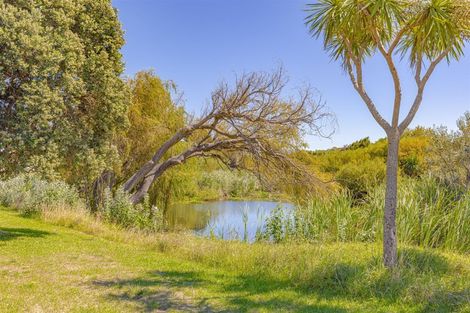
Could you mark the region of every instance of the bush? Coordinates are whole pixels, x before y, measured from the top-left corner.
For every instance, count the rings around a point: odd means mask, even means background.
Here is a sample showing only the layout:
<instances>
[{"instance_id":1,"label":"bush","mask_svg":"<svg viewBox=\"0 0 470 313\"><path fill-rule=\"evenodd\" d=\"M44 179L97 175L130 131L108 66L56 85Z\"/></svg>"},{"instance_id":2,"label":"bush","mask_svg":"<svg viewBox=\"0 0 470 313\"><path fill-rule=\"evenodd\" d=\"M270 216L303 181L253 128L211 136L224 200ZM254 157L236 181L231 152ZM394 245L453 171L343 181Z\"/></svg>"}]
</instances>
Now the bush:
<instances>
[{"instance_id":1,"label":"bush","mask_svg":"<svg viewBox=\"0 0 470 313\"><path fill-rule=\"evenodd\" d=\"M410 177L417 177L422 173L421 169L420 162L417 156L411 155L413 156L410 156L404 157L399 160L399 164L400 168L404 174Z\"/></svg>"},{"instance_id":2,"label":"bush","mask_svg":"<svg viewBox=\"0 0 470 313\"><path fill-rule=\"evenodd\" d=\"M47 181L42 179L37 176L31 174L29 175L21 175L5 181L0 181L0 204L16 209L25 214L39 213L44 210L63 208L71 208L84 207L84 201L80 198L76 189L65 183L60 181Z\"/></svg>"},{"instance_id":3,"label":"bush","mask_svg":"<svg viewBox=\"0 0 470 313\"><path fill-rule=\"evenodd\" d=\"M127 228L133 228L145 230L158 231L163 230L164 226L163 212L156 207L149 205L148 197L147 196L142 204L133 205L130 200L128 194L120 188L113 193L109 189L105 191L105 195L103 204L99 209L99 213L105 221L123 226Z\"/></svg>"},{"instance_id":4,"label":"bush","mask_svg":"<svg viewBox=\"0 0 470 313\"><path fill-rule=\"evenodd\" d=\"M352 162L343 166L336 174L336 179L340 185L346 188L351 194L354 199L361 199L365 197L370 187L368 186L375 186L380 184L384 181L385 175L385 163L380 159L376 158L374 159L364 160L360 162Z\"/></svg>"},{"instance_id":5,"label":"bush","mask_svg":"<svg viewBox=\"0 0 470 313\"><path fill-rule=\"evenodd\" d=\"M67 210L86 213L85 201L81 199L76 189L69 185L61 181L49 181L42 179L35 175L23 175L4 181L0 181L0 204L17 210L24 214L33 214L37 213L41 214L49 211L58 210ZM103 205L99 208L98 213L99 217L108 222L120 225L126 228L130 228L155 231L164 229L163 212L155 207L149 205L148 199L142 204L132 205L127 194L122 189L118 189L113 194L110 190L106 190Z\"/></svg>"},{"instance_id":6,"label":"bush","mask_svg":"<svg viewBox=\"0 0 470 313\"><path fill-rule=\"evenodd\" d=\"M198 184L200 192L205 190L216 192L219 198L234 197L247 197L262 189L256 177L252 174L244 172L223 170L215 170L204 175L199 179Z\"/></svg>"}]
</instances>

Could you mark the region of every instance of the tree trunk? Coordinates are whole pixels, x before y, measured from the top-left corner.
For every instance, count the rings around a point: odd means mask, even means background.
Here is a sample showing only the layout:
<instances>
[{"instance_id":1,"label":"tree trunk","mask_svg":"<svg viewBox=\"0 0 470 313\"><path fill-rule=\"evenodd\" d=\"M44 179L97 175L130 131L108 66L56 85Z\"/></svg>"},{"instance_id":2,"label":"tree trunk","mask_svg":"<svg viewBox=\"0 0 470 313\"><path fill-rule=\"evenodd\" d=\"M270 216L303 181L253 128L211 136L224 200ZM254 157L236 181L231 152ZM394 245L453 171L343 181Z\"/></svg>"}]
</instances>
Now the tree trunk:
<instances>
[{"instance_id":1,"label":"tree trunk","mask_svg":"<svg viewBox=\"0 0 470 313\"><path fill-rule=\"evenodd\" d=\"M142 183L136 191L131 195L130 199L132 203L134 205L142 201L150 188L150 187L156 178L154 175L145 178Z\"/></svg>"},{"instance_id":2,"label":"tree trunk","mask_svg":"<svg viewBox=\"0 0 470 313\"><path fill-rule=\"evenodd\" d=\"M143 180L140 185L136 188L135 192L131 196L131 203L136 204L143 200L145 196L148 192L150 188L154 181L160 177L166 170L172 167L185 161L184 154L181 156L173 157L160 164L156 166L147 173L148 176L144 176L146 175L142 173L138 174L141 175ZM189 153L190 149L184 153ZM131 190L125 190L128 192Z\"/></svg>"},{"instance_id":3,"label":"tree trunk","mask_svg":"<svg viewBox=\"0 0 470 313\"><path fill-rule=\"evenodd\" d=\"M391 129L388 135L388 150L386 172L386 191L385 198L384 219L383 232L384 230L383 247L383 257L384 265L388 268L394 267L397 263L397 248L396 225L397 193L398 165L398 157L400 137L399 130L397 129Z\"/></svg>"}]
</instances>

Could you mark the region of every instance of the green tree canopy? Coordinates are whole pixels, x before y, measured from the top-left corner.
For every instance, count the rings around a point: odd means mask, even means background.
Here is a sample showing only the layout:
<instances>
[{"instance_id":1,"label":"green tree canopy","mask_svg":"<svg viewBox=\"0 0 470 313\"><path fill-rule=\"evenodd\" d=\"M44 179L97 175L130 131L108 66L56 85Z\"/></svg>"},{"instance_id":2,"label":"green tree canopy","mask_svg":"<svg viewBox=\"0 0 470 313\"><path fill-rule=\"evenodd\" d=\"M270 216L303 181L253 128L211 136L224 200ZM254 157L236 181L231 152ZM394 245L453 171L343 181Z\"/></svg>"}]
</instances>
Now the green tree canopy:
<instances>
[{"instance_id":1,"label":"green tree canopy","mask_svg":"<svg viewBox=\"0 0 470 313\"><path fill-rule=\"evenodd\" d=\"M0 0L0 172L5 176L25 171L33 171L49 178L62 177L70 182L89 181L98 175L103 169L110 168L119 163L117 149L113 143L116 132L127 127L128 86L120 79L123 67L119 50L124 43L122 30L115 11L108 0Z\"/></svg>"}]
</instances>

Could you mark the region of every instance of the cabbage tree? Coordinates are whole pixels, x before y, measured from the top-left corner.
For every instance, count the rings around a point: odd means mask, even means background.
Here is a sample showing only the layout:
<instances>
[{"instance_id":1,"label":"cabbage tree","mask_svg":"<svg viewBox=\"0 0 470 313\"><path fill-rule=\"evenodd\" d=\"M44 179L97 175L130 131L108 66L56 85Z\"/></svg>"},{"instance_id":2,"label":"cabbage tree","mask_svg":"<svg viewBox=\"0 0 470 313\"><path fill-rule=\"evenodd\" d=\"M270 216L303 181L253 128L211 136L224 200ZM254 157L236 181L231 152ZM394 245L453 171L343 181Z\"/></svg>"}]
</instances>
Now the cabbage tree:
<instances>
[{"instance_id":1,"label":"cabbage tree","mask_svg":"<svg viewBox=\"0 0 470 313\"><path fill-rule=\"evenodd\" d=\"M360 96L375 120L385 130L388 140L388 147L386 185L386 194L384 216L383 260L386 267L394 267L397 263L396 214L397 200L398 157L400 138L415 116L421 104L426 85L438 64L444 61L458 60L463 54L465 42L468 40L470 31L470 2L466 0L320 0L316 3L308 5L306 23L313 37L323 37L325 51L329 52L333 60L341 62L343 68L349 76L354 88ZM385 60L393 81L394 99L392 104L393 114L391 120L385 119L370 96L364 83L363 65L366 59L376 54ZM413 72L416 85L416 92L413 103L403 119L399 118L402 104L402 88L401 77L397 69L397 62L408 62Z\"/></svg>"}]
</instances>

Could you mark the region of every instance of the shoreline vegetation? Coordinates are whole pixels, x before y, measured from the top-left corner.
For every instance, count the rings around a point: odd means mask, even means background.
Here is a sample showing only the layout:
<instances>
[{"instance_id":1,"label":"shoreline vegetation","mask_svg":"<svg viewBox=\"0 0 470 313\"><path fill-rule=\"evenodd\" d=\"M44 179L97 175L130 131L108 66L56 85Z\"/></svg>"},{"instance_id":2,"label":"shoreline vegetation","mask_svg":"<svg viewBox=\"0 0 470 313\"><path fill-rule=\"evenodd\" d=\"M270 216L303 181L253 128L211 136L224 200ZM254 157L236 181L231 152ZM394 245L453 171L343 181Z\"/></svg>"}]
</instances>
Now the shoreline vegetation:
<instances>
[{"instance_id":1,"label":"shoreline vegetation","mask_svg":"<svg viewBox=\"0 0 470 313\"><path fill-rule=\"evenodd\" d=\"M271 194L267 192L261 192L257 194L245 196L240 196L236 197L230 196L214 197L198 198L186 200L179 200L171 204L202 204L206 202L225 201L262 201L285 202L290 202L294 199L288 195L276 194Z\"/></svg>"},{"instance_id":2,"label":"shoreline vegetation","mask_svg":"<svg viewBox=\"0 0 470 313\"><path fill-rule=\"evenodd\" d=\"M381 184L367 190L367 194L358 200L346 191L338 192L323 198L311 198L302 203L298 203L295 209L287 213L279 207L263 218L264 226L257 232L256 241L281 243L381 242L382 234L382 206L385 195ZM403 243L428 248L443 248L467 254L470 250L470 191L463 189L450 187L440 183L434 177L423 177L419 180L403 177L400 183L400 213L397 217L398 239ZM26 215L47 214L51 211L66 209L127 229L158 233L169 231L164 209L151 205L147 200L136 206L131 203L128 194L119 190L115 193L107 192L103 207L92 213L86 206L86 202L73 187L59 181L50 182L33 175L23 175L12 179L0 182L0 204L13 208Z\"/></svg>"}]
</instances>

